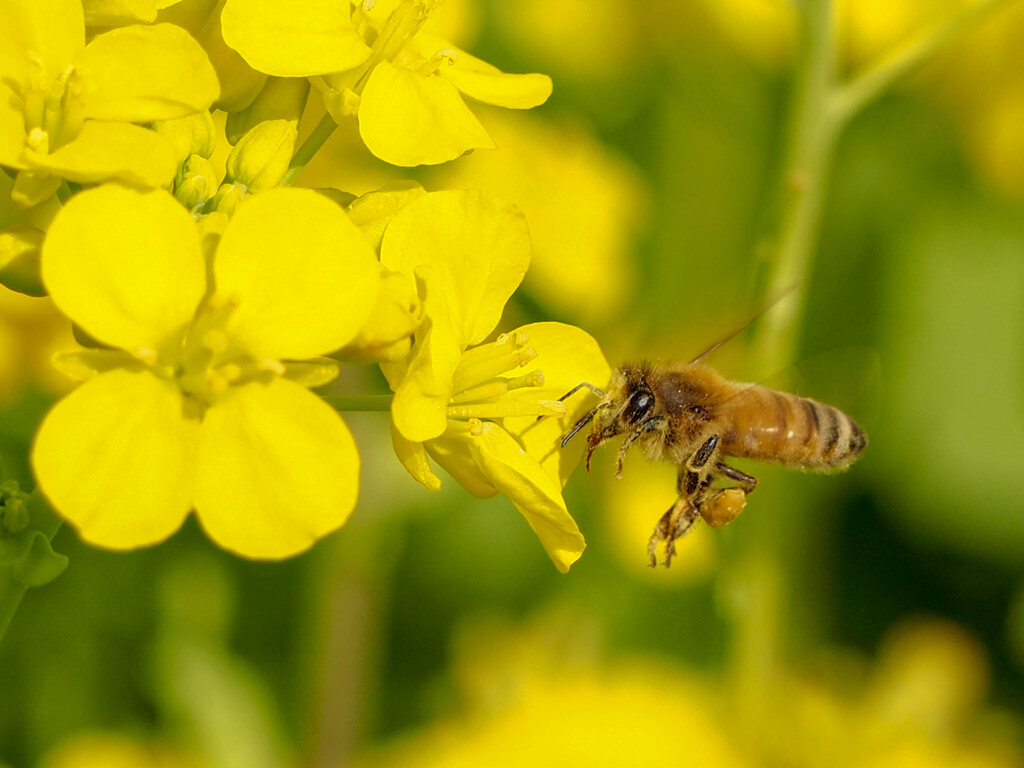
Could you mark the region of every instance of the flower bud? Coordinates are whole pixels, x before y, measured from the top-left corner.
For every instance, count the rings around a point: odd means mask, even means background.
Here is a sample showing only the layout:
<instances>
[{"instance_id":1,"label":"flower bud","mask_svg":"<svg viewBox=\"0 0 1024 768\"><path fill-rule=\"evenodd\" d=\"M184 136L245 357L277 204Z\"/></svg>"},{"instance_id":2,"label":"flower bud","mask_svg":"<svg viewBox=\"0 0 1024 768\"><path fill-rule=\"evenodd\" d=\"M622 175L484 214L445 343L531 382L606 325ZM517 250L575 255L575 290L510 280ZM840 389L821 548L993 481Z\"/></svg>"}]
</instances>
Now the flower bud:
<instances>
[{"instance_id":1,"label":"flower bud","mask_svg":"<svg viewBox=\"0 0 1024 768\"><path fill-rule=\"evenodd\" d=\"M181 118L154 122L151 127L154 131L168 139L174 147L176 157L181 161L192 155L198 155L208 159L212 154L216 144L216 129L210 111L202 110Z\"/></svg>"},{"instance_id":2,"label":"flower bud","mask_svg":"<svg viewBox=\"0 0 1024 768\"><path fill-rule=\"evenodd\" d=\"M245 134L232 151L227 160L227 179L244 186L251 192L263 191L275 187L284 176L293 155L297 138L297 129L286 120L269 120L260 123Z\"/></svg>"},{"instance_id":3,"label":"flower bud","mask_svg":"<svg viewBox=\"0 0 1024 768\"><path fill-rule=\"evenodd\" d=\"M243 185L231 183L224 183L218 189L214 195L203 208L203 213L208 214L214 212L222 213L230 217L246 194L246 190Z\"/></svg>"},{"instance_id":4,"label":"flower bud","mask_svg":"<svg viewBox=\"0 0 1024 768\"><path fill-rule=\"evenodd\" d=\"M42 296L47 294L42 282L40 270L41 247L46 233L27 225L17 225L0 230L0 283L10 289L31 296Z\"/></svg>"},{"instance_id":5,"label":"flower bud","mask_svg":"<svg viewBox=\"0 0 1024 768\"><path fill-rule=\"evenodd\" d=\"M29 521L29 514L25 502L19 498L9 499L9 500L0 507L0 529L6 532L13 533L17 533L28 527Z\"/></svg>"},{"instance_id":6,"label":"flower bud","mask_svg":"<svg viewBox=\"0 0 1024 768\"><path fill-rule=\"evenodd\" d=\"M181 164L174 183L174 195L189 211L199 211L212 196L216 193L218 185L218 176L210 161L198 154L192 154Z\"/></svg>"}]
</instances>

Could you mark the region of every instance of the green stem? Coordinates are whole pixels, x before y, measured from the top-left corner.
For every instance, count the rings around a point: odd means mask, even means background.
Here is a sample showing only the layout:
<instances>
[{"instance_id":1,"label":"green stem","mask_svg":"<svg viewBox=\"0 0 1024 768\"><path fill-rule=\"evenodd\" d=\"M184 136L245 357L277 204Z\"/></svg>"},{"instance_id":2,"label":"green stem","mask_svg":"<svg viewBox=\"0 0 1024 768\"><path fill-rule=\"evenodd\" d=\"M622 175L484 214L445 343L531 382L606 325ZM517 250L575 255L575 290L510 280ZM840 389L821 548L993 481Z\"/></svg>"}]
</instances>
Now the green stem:
<instances>
[{"instance_id":1,"label":"green stem","mask_svg":"<svg viewBox=\"0 0 1024 768\"><path fill-rule=\"evenodd\" d=\"M336 410L340 412L365 411L386 411L390 410L394 395L343 396L337 395L326 395L322 398Z\"/></svg>"},{"instance_id":2,"label":"green stem","mask_svg":"<svg viewBox=\"0 0 1024 768\"><path fill-rule=\"evenodd\" d=\"M895 83L911 74L964 30L1010 0L980 0L927 29L863 69L832 97L830 107L831 119L838 125L844 124Z\"/></svg>"},{"instance_id":3,"label":"green stem","mask_svg":"<svg viewBox=\"0 0 1024 768\"><path fill-rule=\"evenodd\" d=\"M26 591L28 588L16 582L13 578L11 567L0 568L0 642L1 642Z\"/></svg>"},{"instance_id":4,"label":"green stem","mask_svg":"<svg viewBox=\"0 0 1024 768\"><path fill-rule=\"evenodd\" d=\"M800 52L797 60L789 129L779 187L780 210L777 227L768 245L767 279L762 296L771 301L800 285L809 272L816 242L830 160L837 133L837 124L831 120L827 108L830 96L834 92L836 75L834 10L832 0L813 0L805 4ZM760 370L781 370L795 354L796 334L802 312L802 291L798 291L797 300L784 302L765 316L760 331L759 360Z\"/></svg>"},{"instance_id":5,"label":"green stem","mask_svg":"<svg viewBox=\"0 0 1024 768\"><path fill-rule=\"evenodd\" d=\"M890 86L913 71L963 29L1007 0L979 0L976 4L913 39L843 85L837 78L835 9L833 0L808 0L802 4L800 47L795 65L793 94L783 163L780 174L776 224L763 248L761 305L797 288L810 275L816 250L826 189L837 138L850 119ZM789 586L794 585L801 565L781 553L802 549L801 510L791 508L785 525L780 521L746 522L747 539L734 567L736 593L745 599L732 606L735 638L732 653L736 700L740 713L750 715L752 724L769 695L780 655L780 615ZM798 337L804 309L804 291L797 289L795 299L781 304L763 317L755 343L758 371L778 371L796 359Z\"/></svg>"},{"instance_id":6,"label":"green stem","mask_svg":"<svg viewBox=\"0 0 1024 768\"><path fill-rule=\"evenodd\" d=\"M281 186L291 185L309 162L333 133L337 126L331 115L327 113L322 118L294 155L285 174L280 183Z\"/></svg>"}]
</instances>

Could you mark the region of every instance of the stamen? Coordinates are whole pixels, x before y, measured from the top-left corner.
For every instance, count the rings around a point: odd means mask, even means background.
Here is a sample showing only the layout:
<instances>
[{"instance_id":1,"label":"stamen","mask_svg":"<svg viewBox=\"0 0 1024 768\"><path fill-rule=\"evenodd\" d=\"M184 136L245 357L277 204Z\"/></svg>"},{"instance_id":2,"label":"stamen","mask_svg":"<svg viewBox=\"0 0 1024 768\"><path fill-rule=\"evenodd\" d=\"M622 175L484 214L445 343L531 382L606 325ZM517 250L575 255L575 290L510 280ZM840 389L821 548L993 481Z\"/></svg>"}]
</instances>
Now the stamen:
<instances>
[{"instance_id":1,"label":"stamen","mask_svg":"<svg viewBox=\"0 0 1024 768\"><path fill-rule=\"evenodd\" d=\"M150 365L155 363L157 359L157 351L151 348L139 347L131 351L132 355L143 362Z\"/></svg>"},{"instance_id":2,"label":"stamen","mask_svg":"<svg viewBox=\"0 0 1024 768\"><path fill-rule=\"evenodd\" d=\"M236 383L242 376L242 367L236 363L229 363L221 366L220 371L225 381L229 383Z\"/></svg>"},{"instance_id":3,"label":"stamen","mask_svg":"<svg viewBox=\"0 0 1024 768\"><path fill-rule=\"evenodd\" d=\"M464 355L453 376L453 390L459 392L479 385L501 374L523 366L538 356L534 348L502 345L496 343L482 346L489 347L487 356L475 356L478 362L468 364Z\"/></svg>"},{"instance_id":4,"label":"stamen","mask_svg":"<svg viewBox=\"0 0 1024 768\"><path fill-rule=\"evenodd\" d=\"M454 65L457 59L457 51L446 48L437 51L420 67L419 72L424 76L429 76L433 74L444 65Z\"/></svg>"},{"instance_id":5,"label":"stamen","mask_svg":"<svg viewBox=\"0 0 1024 768\"><path fill-rule=\"evenodd\" d=\"M461 359L460 365L469 366L474 365L483 360L492 357L494 348L510 345L516 348L524 347L529 341L529 336L520 329L511 333L501 334L495 341L488 344L484 344L465 350Z\"/></svg>"},{"instance_id":6,"label":"stamen","mask_svg":"<svg viewBox=\"0 0 1024 768\"><path fill-rule=\"evenodd\" d=\"M28 132L26 139L27 148L38 154L49 154L49 134L41 128L35 127Z\"/></svg>"},{"instance_id":7,"label":"stamen","mask_svg":"<svg viewBox=\"0 0 1024 768\"><path fill-rule=\"evenodd\" d=\"M228 343L228 337L224 332L218 329L212 329L203 334L202 342L202 346L209 351L215 354L223 353L227 349Z\"/></svg>"},{"instance_id":8,"label":"stamen","mask_svg":"<svg viewBox=\"0 0 1024 768\"><path fill-rule=\"evenodd\" d=\"M446 414L449 419L464 420L473 418L488 419L527 416L554 416L560 418L566 415L567 409L563 402L549 400L521 401L504 399L504 400L481 403L458 405L449 405L446 409Z\"/></svg>"},{"instance_id":9,"label":"stamen","mask_svg":"<svg viewBox=\"0 0 1024 768\"><path fill-rule=\"evenodd\" d=\"M454 404L485 401L498 398L515 389L534 387L541 387L544 383L544 376L542 371L538 369L518 377L495 379L459 392L452 396L450 402Z\"/></svg>"},{"instance_id":10,"label":"stamen","mask_svg":"<svg viewBox=\"0 0 1024 768\"><path fill-rule=\"evenodd\" d=\"M284 375L286 368L284 364L275 359L268 358L264 358L256 362L256 368L260 371L270 372L276 375Z\"/></svg>"}]
</instances>

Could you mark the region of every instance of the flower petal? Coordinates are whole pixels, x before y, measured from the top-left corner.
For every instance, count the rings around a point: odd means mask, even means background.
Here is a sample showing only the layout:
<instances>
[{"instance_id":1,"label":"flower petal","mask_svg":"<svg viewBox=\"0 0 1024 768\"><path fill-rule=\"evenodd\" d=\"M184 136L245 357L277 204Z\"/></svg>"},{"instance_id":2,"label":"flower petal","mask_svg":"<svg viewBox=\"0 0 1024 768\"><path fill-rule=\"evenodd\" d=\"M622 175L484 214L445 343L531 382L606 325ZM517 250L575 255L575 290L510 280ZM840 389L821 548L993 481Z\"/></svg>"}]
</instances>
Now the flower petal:
<instances>
[{"instance_id":1,"label":"flower petal","mask_svg":"<svg viewBox=\"0 0 1024 768\"><path fill-rule=\"evenodd\" d=\"M86 122L75 140L48 154L37 154L27 150L23 156L27 167L33 170L44 171L80 183L92 183L115 180L152 188L168 185L174 178L178 165L172 144L164 137L150 130L127 123L90 120Z\"/></svg>"},{"instance_id":2,"label":"flower petal","mask_svg":"<svg viewBox=\"0 0 1024 768\"><path fill-rule=\"evenodd\" d=\"M156 19L158 10L156 0L83 0L82 4L85 12L85 20L88 27L100 27L123 26L136 23L152 24Z\"/></svg>"},{"instance_id":3,"label":"flower petal","mask_svg":"<svg viewBox=\"0 0 1024 768\"><path fill-rule=\"evenodd\" d=\"M423 443L406 440L392 423L391 433L393 448L399 460L413 478L429 490L434 491L439 490L441 486L440 480L431 469L426 450Z\"/></svg>"},{"instance_id":4,"label":"flower petal","mask_svg":"<svg viewBox=\"0 0 1024 768\"><path fill-rule=\"evenodd\" d=\"M375 305L381 282L379 265L368 241L339 206L311 190L281 188L245 198L223 235L216 254L214 268L218 293L237 296L241 303L232 317L231 333L252 354L265 357L304 359L336 350L354 338Z\"/></svg>"},{"instance_id":5,"label":"flower petal","mask_svg":"<svg viewBox=\"0 0 1024 768\"><path fill-rule=\"evenodd\" d=\"M251 384L231 390L205 413L198 456L195 502L198 518L209 535L222 547L248 557L272 559L286 558L307 549L319 538L343 525L354 507L358 491L359 457L349 430L335 411L300 385L278 378L267 385Z\"/></svg>"},{"instance_id":6,"label":"flower petal","mask_svg":"<svg viewBox=\"0 0 1024 768\"><path fill-rule=\"evenodd\" d=\"M82 5L78 0L4 0L0 5L0 40L5 41L0 47L0 78L21 84L25 82L30 66L41 66L41 80L48 84L60 76L85 45L85 32Z\"/></svg>"},{"instance_id":7,"label":"flower petal","mask_svg":"<svg viewBox=\"0 0 1024 768\"><path fill-rule=\"evenodd\" d=\"M39 430L31 456L38 484L53 505L89 543L116 549L128 549L160 542L179 528L191 508L194 465L199 421L184 417L181 393L174 385L145 372L134 373L118 370L96 375L58 403L45 418Z\"/></svg>"},{"instance_id":8,"label":"flower petal","mask_svg":"<svg viewBox=\"0 0 1024 768\"><path fill-rule=\"evenodd\" d=\"M544 386L514 389L503 397L514 400L557 400L582 382L587 382L603 390L609 380L611 371L597 343L589 334L574 326L551 322L524 325L515 332L528 336L528 345L538 353L536 358L524 368L509 372L505 377L515 377L534 370L543 371ZM589 389L581 389L568 400L569 412L563 419L547 418L538 421L533 417L504 418L502 425L522 443L528 454L541 463L547 473L564 485L579 463L586 445L585 438L574 439L566 448L559 448L560 439L576 421L600 401Z\"/></svg>"},{"instance_id":9,"label":"flower petal","mask_svg":"<svg viewBox=\"0 0 1024 768\"><path fill-rule=\"evenodd\" d=\"M471 451L468 434L452 431L425 444L428 453L457 482L472 495L482 499L491 498L499 492L484 476Z\"/></svg>"},{"instance_id":10,"label":"flower petal","mask_svg":"<svg viewBox=\"0 0 1024 768\"><path fill-rule=\"evenodd\" d=\"M407 440L422 442L439 436L445 431L447 424L446 408L452 395L452 378L461 356L461 351L450 330L439 329L429 315L431 305L428 294L426 304L428 315L417 334L417 342L407 369L396 382L396 372L388 365L381 366L396 392L391 409L394 426Z\"/></svg>"},{"instance_id":11,"label":"flower petal","mask_svg":"<svg viewBox=\"0 0 1024 768\"><path fill-rule=\"evenodd\" d=\"M417 266L429 265L434 274L431 286L436 306L444 307L461 348L483 341L497 325L505 303L521 282L530 263L530 237L525 217L515 205L480 191L443 191L429 194L413 201L395 215L385 233L381 248L381 262L389 268L412 277Z\"/></svg>"},{"instance_id":12,"label":"flower petal","mask_svg":"<svg viewBox=\"0 0 1024 768\"><path fill-rule=\"evenodd\" d=\"M453 84L436 75L425 75L381 61L374 69L362 92L358 115L360 134L368 149L377 157L391 164L408 167L424 164L438 164L452 160L475 148L494 149L496 145L464 102Z\"/></svg>"},{"instance_id":13,"label":"flower petal","mask_svg":"<svg viewBox=\"0 0 1024 768\"><path fill-rule=\"evenodd\" d=\"M106 185L74 195L54 221L42 248L42 276L51 296L61 311L101 342L131 350L143 348L159 351L192 318L206 288L205 267L196 226L184 209L164 190L142 192L115 185Z\"/></svg>"},{"instance_id":14,"label":"flower petal","mask_svg":"<svg viewBox=\"0 0 1024 768\"><path fill-rule=\"evenodd\" d=\"M282 3L277 0L228 0L224 7L221 21L224 40L242 55L250 66L266 74L287 77L305 77L350 69L362 63L370 54L370 49L363 43L349 16L349 3L335 0L306 0L301 3Z\"/></svg>"},{"instance_id":15,"label":"flower petal","mask_svg":"<svg viewBox=\"0 0 1024 768\"><path fill-rule=\"evenodd\" d=\"M391 182L378 190L363 194L351 202L346 211L354 223L361 228L377 251L379 251L384 232L394 216L409 203L427 193L419 183L411 181Z\"/></svg>"},{"instance_id":16,"label":"flower petal","mask_svg":"<svg viewBox=\"0 0 1024 768\"><path fill-rule=\"evenodd\" d=\"M552 79L546 75L533 73L529 74L506 74L496 67L461 50L455 49L458 53L452 65L439 68L438 73L453 84L464 94L478 101L508 108L529 109L544 103L552 93ZM421 46L428 42L421 34L416 41ZM446 47L442 40L435 45Z\"/></svg>"},{"instance_id":17,"label":"flower petal","mask_svg":"<svg viewBox=\"0 0 1024 768\"><path fill-rule=\"evenodd\" d=\"M534 459L527 454L513 437L495 423L483 422L481 435L469 435L470 451L480 470L490 483L513 502L538 536L556 567L564 574L580 556L586 546L584 539L571 515L567 511L558 483L549 476Z\"/></svg>"},{"instance_id":18,"label":"flower petal","mask_svg":"<svg viewBox=\"0 0 1024 768\"><path fill-rule=\"evenodd\" d=\"M220 87L210 62L200 45L183 28L170 24L159 24L151 26L137 25L115 29L94 38L75 60L76 76L90 85L80 94L82 113L87 118L128 122L142 122L178 118L209 107L219 94Z\"/></svg>"}]
</instances>

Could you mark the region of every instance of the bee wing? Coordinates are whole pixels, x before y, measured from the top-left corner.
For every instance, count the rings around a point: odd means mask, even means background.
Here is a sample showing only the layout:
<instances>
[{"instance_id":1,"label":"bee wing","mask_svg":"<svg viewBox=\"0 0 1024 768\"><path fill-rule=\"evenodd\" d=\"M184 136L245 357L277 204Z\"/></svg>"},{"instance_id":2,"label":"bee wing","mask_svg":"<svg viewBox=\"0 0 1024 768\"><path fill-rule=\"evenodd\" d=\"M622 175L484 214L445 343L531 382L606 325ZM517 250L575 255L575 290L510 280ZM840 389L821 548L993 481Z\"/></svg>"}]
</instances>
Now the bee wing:
<instances>
[{"instance_id":1,"label":"bee wing","mask_svg":"<svg viewBox=\"0 0 1024 768\"><path fill-rule=\"evenodd\" d=\"M861 423L868 422L877 411L881 401L882 380L882 366L881 357L876 348L864 346L851 346L827 350L804 358L798 362L766 378L758 383L769 388L786 391L831 405L853 416Z\"/></svg>"}]
</instances>

